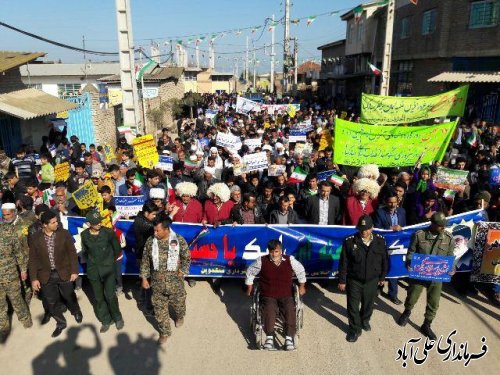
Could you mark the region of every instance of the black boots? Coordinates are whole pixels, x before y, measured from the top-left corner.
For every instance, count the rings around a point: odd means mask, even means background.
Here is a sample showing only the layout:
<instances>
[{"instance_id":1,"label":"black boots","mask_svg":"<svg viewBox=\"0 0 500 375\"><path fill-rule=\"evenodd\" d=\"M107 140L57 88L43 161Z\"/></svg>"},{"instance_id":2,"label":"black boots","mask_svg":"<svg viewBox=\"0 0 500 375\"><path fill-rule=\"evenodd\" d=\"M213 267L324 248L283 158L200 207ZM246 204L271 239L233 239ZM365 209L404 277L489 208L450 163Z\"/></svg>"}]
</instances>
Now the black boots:
<instances>
[{"instance_id":1,"label":"black boots","mask_svg":"<svg viewBox=\"0 0 500 375\"><path fill-rule=\"evenodd\" d=\"M437 338L435 333L432 331L431 327L431 323L430 321L426 319L423 324L420 328L421 333L430 339L436 341Z\"/></svg>"},{"instance_id":2,"label":"black boots","mask_svg":"<svg viewBox=\"0 0 500 375\"><path fill-rule=\"evenodd\" d=\"M404 311L398 320L397 324L403 327L407 325L410 315L411 315L411 311L405 309Z\"/></svg>"}]
</instances>

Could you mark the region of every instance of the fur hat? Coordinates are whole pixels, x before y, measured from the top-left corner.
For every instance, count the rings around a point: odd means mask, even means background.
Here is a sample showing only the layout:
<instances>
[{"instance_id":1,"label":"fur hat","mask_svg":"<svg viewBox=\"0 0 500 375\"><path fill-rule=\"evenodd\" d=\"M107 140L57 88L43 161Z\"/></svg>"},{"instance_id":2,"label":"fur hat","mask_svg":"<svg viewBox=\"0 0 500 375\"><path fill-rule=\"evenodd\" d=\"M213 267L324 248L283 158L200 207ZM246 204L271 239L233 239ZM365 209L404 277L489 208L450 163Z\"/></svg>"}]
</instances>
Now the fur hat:
<instances>
[{"instance_id":1,"label":"fur hat","mask_svg":"<svg viewBox=\"0 0 500 375\"><path fill-rule=\"evenodd\" d=\"M357 194L363 190L365 190L369 193L371 198L373 199L377 197L380 191L380 187L377 182L369 178L359 178L361 179L356 180L352 187L354 193Z\"/></svg>"},{"instance_id":2,"label":"fur hat","mask_svg":"<svg viewBox=\"0 0 500 375\"><path fill-rule=\"evenodd\" d=\"M166 195L165 190L161 188L151 188L149 193L150 199L165 199Z\"/></svg>"},{"instance_id":3,"label":"fur hat","mask_svg":"<svg viewBox=\"0 0 500 375\"><path fill-rule=\"evenodd\" d=\"M373 180L377 180L379 178L380 174L378 166L375 164L369 164L361 166L357 174L358 178L369 178Z\"/></svg>"},{"instance_id":4,"label":"fur hat","mask_svg":"<svg viewBox=\"0 0 500 375\"><path fill-rule=\"evenodd\" d=\"M191 182L181 182L176 185L175 189L177 196L182 197L180 196L187 195L191 197L195 197L197 194L198 189L197 185Z\"/></svg>"},{"instance_id":5,"label":"fur hat","mask_svg":"<svg viewBox=\"0 0 500 375\"><path fill-rule=\"evenodd\" d=\"M212 185L208 188L207 195L209 196L214 195L218 196L221 200L223 202L227 202L230 198L230 191L228 187L225 183L216 183Z\"/></svg>"}]
</instances>

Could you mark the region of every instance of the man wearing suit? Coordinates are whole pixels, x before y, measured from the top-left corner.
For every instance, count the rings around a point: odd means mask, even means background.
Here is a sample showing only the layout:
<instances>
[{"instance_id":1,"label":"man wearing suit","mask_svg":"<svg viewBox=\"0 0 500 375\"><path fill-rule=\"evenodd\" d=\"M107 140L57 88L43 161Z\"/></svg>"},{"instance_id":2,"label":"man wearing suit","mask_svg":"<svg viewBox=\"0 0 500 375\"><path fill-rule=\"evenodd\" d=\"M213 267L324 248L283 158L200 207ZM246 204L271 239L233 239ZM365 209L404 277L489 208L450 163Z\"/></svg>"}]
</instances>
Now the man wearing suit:
<instances>
[{"instance_id":1,"label":"man wearing suit","mask_svg":"<svg viewBox=\"0 0 500 375\"><path fill-rule=\"evenodd\" d=\"M61 300L64 299L68 308L79 324L83 318L74 290L73 283L78 276L78 264L76 252L72 237L68 231L58 228L59 224L56 213L48 211L43 213L41 217L42 229L33 235L30 242L29 273L32 283L33 290L37 291L41 289L50 313L57 323L56 328L51 336L57 338L66 327L66 320L63 314Z\"/></svg>"},{"instance_id":2,"label":"man wearing suit","mask_svg":"<svg viewBox=\"0 0 500 375\"><path fill-rule=\"evenodd\" d=\"M390 191L386 196L384 201L386 206L377 209L374 215L374 228L383 229L397 231L401 231L406 225L406 212L404 208L398 207L398 193ZM398 299L397 295L398 291L398 278L388 279L388 296L390 301L397 305L401 305L402 301Z\"/></svg>"},{"instance_id":3,"label":"man wearing suit","mask_svg":"<svg viewBox=\"0 0 500 375\"><path fill-rule=\"evenodd\" d=\"M336 225L340 220L340 203L338 198L331 194L332 187L328 181L322 181L319 186L319 195L309 197L306 203L305 211L308 224L331 225Z\"/></svg>"}]
</instances>

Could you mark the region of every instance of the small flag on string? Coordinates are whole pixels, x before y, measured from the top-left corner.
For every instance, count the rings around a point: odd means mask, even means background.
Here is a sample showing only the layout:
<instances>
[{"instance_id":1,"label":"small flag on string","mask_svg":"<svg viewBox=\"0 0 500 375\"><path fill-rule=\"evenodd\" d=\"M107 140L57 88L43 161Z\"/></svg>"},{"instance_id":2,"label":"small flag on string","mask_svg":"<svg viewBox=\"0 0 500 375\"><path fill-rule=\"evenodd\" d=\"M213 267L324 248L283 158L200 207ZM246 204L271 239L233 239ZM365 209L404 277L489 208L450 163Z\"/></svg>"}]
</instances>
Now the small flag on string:
<instances>
[{"instance_id":1,"label":"small flag on string","mask_svg":"<svg viewBox=\"0 0 500 375\"><path fill-rule=\"evenodd\" d=\"M363 13L364 9L362 6L358 6L353 9L353 10L355 22L358 23L360 20Z\"/></svg>"},{"instance_id":2,"label":"small flag on string","mask_svg":"<svg viewBox=\"0 0 500 375\"><path fill-rule=\"evenodd\" d=\"M377 3L376 4L379 8L387 6L389 2L389 0L382 0L384 1L380 1Z\"/></svg>"},{"instance_id":3,"label":"small flag on string","mask_svg":"<svg viewBox=\"0 0 500 375\"><path fill-rule=\"evenodd\" d=\"M252 28L251 33L254 33L261 29L262 26L257 26Z\"/></svg>"},{"instance_id":4,"label":"small flag on string","mask_svg":"<svg viewBox=\"0 0 500 375\"><path fill-rule=\"evenodd\" d=\"M191 44L193 42L193 38L188 38L187 43L187 44Z\"/></svg>"},{"instance_id":5,"label":"small flag on string","mask_svg":"<svg viewBox=\"0 0 500 375\"><path fill-rule=\"evenodd\" d=\"M272 32L275 28L278 23L277 21L271 21L268 28L268 31Z\"/></svg>"},{"instance_id":6,"label":"small flag on string","mask_svg":"<svg viewBox=\"0 0 500 375\"><path fill-rule=\"evenodd\" d=\"M369 62L367 62L368 65L372 71L376 76L380 76L382 73L383 72L374 65Z\"/></svg>"},{"instance_id":7,"label":"small flag on string","mask_svg":"<svg viewBox=\"0 0 500 375\"><path fill-rule=\"evenodd\" d=\"M307 172L302 169L303 168L297 167L296 167L290 177L288 181L290 183L300 183L304 182L307 176Z\"/></svg>"},{"instance_id":8,"label":"small flag on string","mask_svg":"<svg viewBox=\"0 0 500 375\"><path fill-rule=\"evenodd\" d=\"M308 26L309 26L316 20L316 16L311 16L309 17L308 18L306 24Z\"/></svg>"},{"instance_id":9,"label":"small flag on string","mask_svg":"<svg viewBox=\"0 0 500 375\"><path fill-rule=\"evenodd\" d=\"M136 80L139 81L140 81L147 70L154 65L158 64L156 62L155 60L149 59L147 63L142 66L136 73Z\"/></svg>"},{"instance_id":10,"label":"small flag on string","mask_svg":"<svg viewBox=\"0 0 500 375\"><path fill-rule=\"evenodd\" d=\"M219 35L215 34L212 34L210 38L210 41L213 43L217 37Z\"/></svg>"},{"instance_id":11,"label":"small flag on string","mask_svg":"<svg viewBox=\"0 0 500 375\"><path fill-rule=\"evenodd\" d=\"M202 43L205 39L205 36L199 36L196 40L196 45L198 45Z\"/></svg>"},{"instance_id":12,"label":"small flag on string","mask_svg":"<svg viewBox=\"0 0 500 375\"><path fill-rule=\"evenodd\" d=\"M176 43L178 46L182 46L183 44L183 40L177 40Z\"/></svg>"},{"instance_id":13,"label":"small flag on string","mask_svg":"<svg viewBox=\"0 0 500 375\"><path fill-rule=\"evenodd\" d=\"M456 193L456 191L448 189L446 189L443 194L443 197L445 200L452 201L454 200Z\"/></svg>"},{"instance_id":14,"label":"small flag on string","mask_svg":"<svg viewBox=\"0 0 500 375\"><path fill-rule=\"evenodd\" d=\"M332 11L332 13L331 11L329 15L331 16L335 15L339 13L339 11Z\"/></svg>"}]
</instances>

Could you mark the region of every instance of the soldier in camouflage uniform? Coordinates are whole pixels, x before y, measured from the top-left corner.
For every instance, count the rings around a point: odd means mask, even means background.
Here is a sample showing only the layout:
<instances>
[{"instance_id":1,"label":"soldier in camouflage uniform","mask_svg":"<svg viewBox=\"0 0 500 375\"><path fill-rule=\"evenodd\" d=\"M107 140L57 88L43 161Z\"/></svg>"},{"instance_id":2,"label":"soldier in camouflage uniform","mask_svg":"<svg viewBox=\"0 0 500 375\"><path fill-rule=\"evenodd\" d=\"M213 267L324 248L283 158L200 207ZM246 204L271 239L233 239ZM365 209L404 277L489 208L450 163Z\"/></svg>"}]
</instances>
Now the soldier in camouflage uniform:
<instances>
[{"instance_id":1,"label":"soldier in camouflage uniform","mask_svg":"<svg viewBox=\"0 0 500 375\"><path fill-rule=\"evenodd\" d=\"M185 239L170 229L170 220L161 218L154 228L154 237L150 237L146 242L141 265L140 276L142 280L142 287L146 289L153 288L152 301L156 319L159 325L160 336L158 342L159 346L164 343L171 334L169 310L169 303L173 308L176 314L175 327L180 327L183 323L186 310L186 293L184 283L184 276L188 274L191 259L188 245ZM147 281L151 277L151 284Z\"/></svg>"},{"instance_id":2,"label":"soldier in camouflage uniform","mask_svg":"<svg viewBox=\"0 0 500 375\"><path fill-rule=\"evenodd\" d=\"M24 282L27 278L27 270L28 258L26 254L22 249L17 237L8 225L4 223L0 226L0 341L4 342L9 330L9 323L7 297L9 298L15 312L25 328L32 327L32 322L31 315L28 307L22 296L21 291L20 277ZM7 214L8 219L10 211L15 211L15 205L12 203L7 203L1 206L3 215Z\"/></svg>"},{"instance_id":3,"label":"soldier in camouflage uniform","mask_svg":"<svg viewBox=\"0 0 500 375\"><path fill-rule=\"evenodd\" d=\"M413 234L407 254L406 267L410 267L412 257L414 253L444 256L453 256L454 252L455 242L452 234L444 230L446 223L446 216L441 212L435 212L431 218L431 225L426 229L417 231ZM436 340L436 336L431 328L431 324L436 315L438 309L442 286L442 282L415 280L417 279L409 279L409 285L407 297L405 301L405 309L398 321L399 326L405 326L408 322L411 311L417 302L424 288L427 290L427 301L424 324L419 328L421 332L431 340ZM452 270L449 274L452 275L455 273L455 263Z\"/></svg>"},{"instance_id":4,"label":"soldier in camouflage uniform","mask_svg":"<svg viewBox=\"0 0 500 375\"><path fill-rule=\"evenodd\" d=\"M19 214L15 205L11 204L8 207L15 207L11 209L4 209L2 205L3 225L5 225L19 241L21 248L27 260L29 256L28 235L28 227L35 221L25 215L24 218ZM33 295L29 279L27 279L22 281L22 294L27 304L29 305Z\"/></svg>"}]
</instances>

